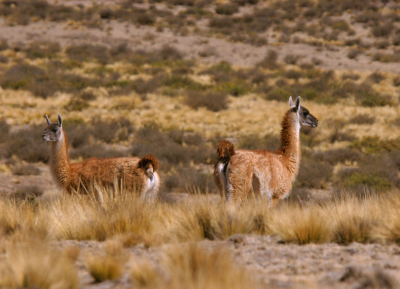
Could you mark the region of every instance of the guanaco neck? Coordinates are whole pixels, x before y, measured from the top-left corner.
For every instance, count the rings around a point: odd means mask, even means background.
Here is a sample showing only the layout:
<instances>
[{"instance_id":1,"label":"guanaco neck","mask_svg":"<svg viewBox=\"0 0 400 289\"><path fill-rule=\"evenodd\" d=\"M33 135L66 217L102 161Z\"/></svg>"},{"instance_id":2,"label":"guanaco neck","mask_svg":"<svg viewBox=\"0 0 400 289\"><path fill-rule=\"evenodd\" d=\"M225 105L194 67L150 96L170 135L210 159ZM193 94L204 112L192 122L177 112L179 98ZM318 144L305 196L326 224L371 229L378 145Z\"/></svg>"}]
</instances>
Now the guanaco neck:
<instances>
[{"instance_id":1,"label":"guanaco neck","mask_svg":"<svg viewBox=\"0 0 400 289\"><path fill-rule=\"evenodd\" d=\"M61 136L59 140L51 143L51 155L50 162L51 168L53 175L58 183L64 188L68 187L70 179L71 167L70 168L69 158L67 150L68 145L67 140L66 134L63 130Z\"/></svg>"},{"instance_id":2,"label":"guanaco neck","mask_svg":"<svg viewBox=\"0 0 400 289\"><path fill-rule=\"evenodd\" d=\"M289 110L285 115L282 122L281 140L281 144L278 153L288 160L286 167L293 176L294 177L297 175L299 168L301 154L300 145L300 137L299 139L300 131L300 125L297 114Z\"/></svg>"}]
</instances>

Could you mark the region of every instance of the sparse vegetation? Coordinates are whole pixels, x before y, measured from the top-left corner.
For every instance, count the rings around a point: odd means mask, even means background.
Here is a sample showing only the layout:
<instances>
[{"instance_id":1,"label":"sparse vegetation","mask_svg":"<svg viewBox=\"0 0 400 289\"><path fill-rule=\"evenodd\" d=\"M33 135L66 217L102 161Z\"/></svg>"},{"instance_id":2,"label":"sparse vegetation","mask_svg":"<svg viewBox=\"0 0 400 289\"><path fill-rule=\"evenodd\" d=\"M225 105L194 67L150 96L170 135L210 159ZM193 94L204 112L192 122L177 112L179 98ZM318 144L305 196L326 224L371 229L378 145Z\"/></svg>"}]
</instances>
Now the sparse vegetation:
<instances>
[{"instance_id":1,"label":"sparse vegetation","mask_svg":"<svg viewBox=\"0 0 400 289\"><path fill-rule=\"evenodd\" d=\"M334 243L346 246L312 245L316 253L337 264L328 266L340 280L342 287L373 288L398 288L397 283L386 274L386 269L399 272L392 256L398 254L395 244L400 244L399 189L400 150L398 109L400 80L396 66L400 59L399 13L395 1L328 1L322 0L268 1L246 0L224 1L194 0L143 1L139 0L85 5L38 0L18 1L0 1L0 14L4 39L0 39L0 96L2 118L0 122L0 288L67 288L108 286L144 288L257 288L260 280L262 288L331 286L320 282L327 276L307 270L308 260L300 265L291 259L309 252L308 246L296 245ZM289 97L302 96L302 105L314 112L320 123L316 129L302 128L300 132L302 155L301 168L288 201L283 200L276 209L270 210L266 199L249 198L234 214L229 213L217 196L212 174L217 143L224 137L234 142L237 149L259 149L276 150L279 146L279 125ZM62 113L72 162L93 157L143 156L150 153L159 157L162 183L160 200L152 205L127 192L99 189L100 196L61 196L48 175L49 148L41 140L47 114L52 118ZM371 273L352 266L346 269L341 265L369 251L375 267ZM257 258L246 259L250 250ZM282 276L270 278L277 269ZM295 246L296 255L291 256L290 248ZM346 253L344 261L334 258ZM326 248L336 252L326 256ZM273 50L261 48L268 43ZM63 33L53 33L62 27Z\"/></svg>"}]
</instances>

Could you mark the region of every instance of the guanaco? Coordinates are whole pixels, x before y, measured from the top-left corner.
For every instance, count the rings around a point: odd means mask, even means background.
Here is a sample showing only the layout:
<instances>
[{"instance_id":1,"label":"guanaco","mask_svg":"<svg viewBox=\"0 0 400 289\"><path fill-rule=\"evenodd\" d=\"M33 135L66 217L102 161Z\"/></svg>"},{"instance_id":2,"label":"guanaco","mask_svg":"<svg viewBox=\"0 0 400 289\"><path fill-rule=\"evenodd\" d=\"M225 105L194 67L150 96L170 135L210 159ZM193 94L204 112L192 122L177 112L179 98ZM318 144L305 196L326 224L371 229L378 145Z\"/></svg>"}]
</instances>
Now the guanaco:
<instances>
[{"instance_id":1,"label":"guanaco","mask_svg":"<svg viewBox=\"0 0 400 289\"><path fill-rule=\"evenodd\" d=\"M217 149L218 157L214 170L214 177L215 183L221 193L226 198L228 209L235 210L249 194L252 188L256 196L267 197L270 207L275 207L280 199L288 196L292 188L292 182L294 181L299 169L301 152L299 135L301 125L305 126L318 127L318 120L305 108L300 105L301 100L299 95L294 105L291 96L289 99L289 104L290 108L283 117L281 134L281 143L280 147L277 151L273 152L265 150L235 150L234 146L230 141L222 140L219 144Z\"/></svg>"},{"instance_id":2,"label":"guanaco","mask_svg":"<svg viewBox=\"0 0 400 289\"><path fill-rule=\"evenodd\" d=\"M106 158L91 158L79 163L70 163L68 153L68 147L67 136L62 127L62 118L59 113L57 123L52 123L46 114L46 119L48 125L42 136L43 140L50 143L50 164L52 175L59 186L68 193L78 192L83 193L93 186L95 182L105 187L112 187L116 185L116 181L125 188L129 190L133 190L149 201L154 200L158 194L160 183L160 178L158 173L159 163L156 157L152 155L148 155L142 158L136 157Z\"/></svg>"}]
</instances>

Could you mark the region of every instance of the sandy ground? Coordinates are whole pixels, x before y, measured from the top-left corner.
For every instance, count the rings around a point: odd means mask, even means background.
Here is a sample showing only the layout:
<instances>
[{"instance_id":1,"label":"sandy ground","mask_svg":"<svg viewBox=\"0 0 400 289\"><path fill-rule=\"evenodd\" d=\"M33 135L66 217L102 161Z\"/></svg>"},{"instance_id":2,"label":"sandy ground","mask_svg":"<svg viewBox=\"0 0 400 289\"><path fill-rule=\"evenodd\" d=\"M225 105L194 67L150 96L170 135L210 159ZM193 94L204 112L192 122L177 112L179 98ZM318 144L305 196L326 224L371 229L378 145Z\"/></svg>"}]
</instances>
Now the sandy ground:
<instances>
[{"instance_id":1,"label":"sandy ground","mask_svg":"<svg viewBox=\"0 0 400 289\"><path fill-rule=\"evenodd\" d=\"M207 248L214 248L223 247L229 250L235 260L257 278L258 278L270 288L381 288L397 288L400 280L400 248L396 245L387 245L371 244L365 245L354 243L348 246L341 246L336 244L314 245L316 244L304 245L281 244L277 238L268 236L236 235L225 241L203 241L198 244ZM122 279L96 284L85 268L84 255L104 250L104 243L92 241L79 242L75 241L65 241L55 244L60 247L77 246L82 250L76 265L79 271L82 288L128 288L132 286L128 273L124 273ZM174 245L164 245L160 247L146 248L142 245L125 249L129 254L129 260L126 264L125 272L129 271L130 264L136 260L145 257L150 259L156 265L165 250Z\"/></svg>"}]
</instances>

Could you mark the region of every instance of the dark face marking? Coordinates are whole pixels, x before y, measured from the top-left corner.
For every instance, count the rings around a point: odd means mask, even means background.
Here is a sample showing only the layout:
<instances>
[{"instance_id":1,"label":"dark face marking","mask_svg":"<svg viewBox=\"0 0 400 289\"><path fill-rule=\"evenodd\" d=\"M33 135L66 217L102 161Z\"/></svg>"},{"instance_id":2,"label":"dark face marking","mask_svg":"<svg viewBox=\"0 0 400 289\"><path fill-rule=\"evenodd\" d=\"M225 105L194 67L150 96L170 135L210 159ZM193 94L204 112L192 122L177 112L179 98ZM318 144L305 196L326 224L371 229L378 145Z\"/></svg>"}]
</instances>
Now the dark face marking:
<instances>
[{"instance_id":1,"label":"dark face marking","mask_svg":"<svg viewBox=\"0 0 400 289\"><path fill-rule=\"evenodd\" d=\"M45 141L58 141L61 135L61 131L62 131L61 127L57 124L50 124L45 130L43 134L42 135L42 139Z\"/></svg>"},{"instance_id":2,"label":"dark face marking","mask_svg":"<svg viewBox=\"0 0 400 289\"><path fill-rule=\"evenodd\" d=\"M302 107L301 106L299 112L300 124L306 126L317 127L318 125L318 119L313 116L313 115L309 113L308 109Z\"/></svg>"}]
</instances>

